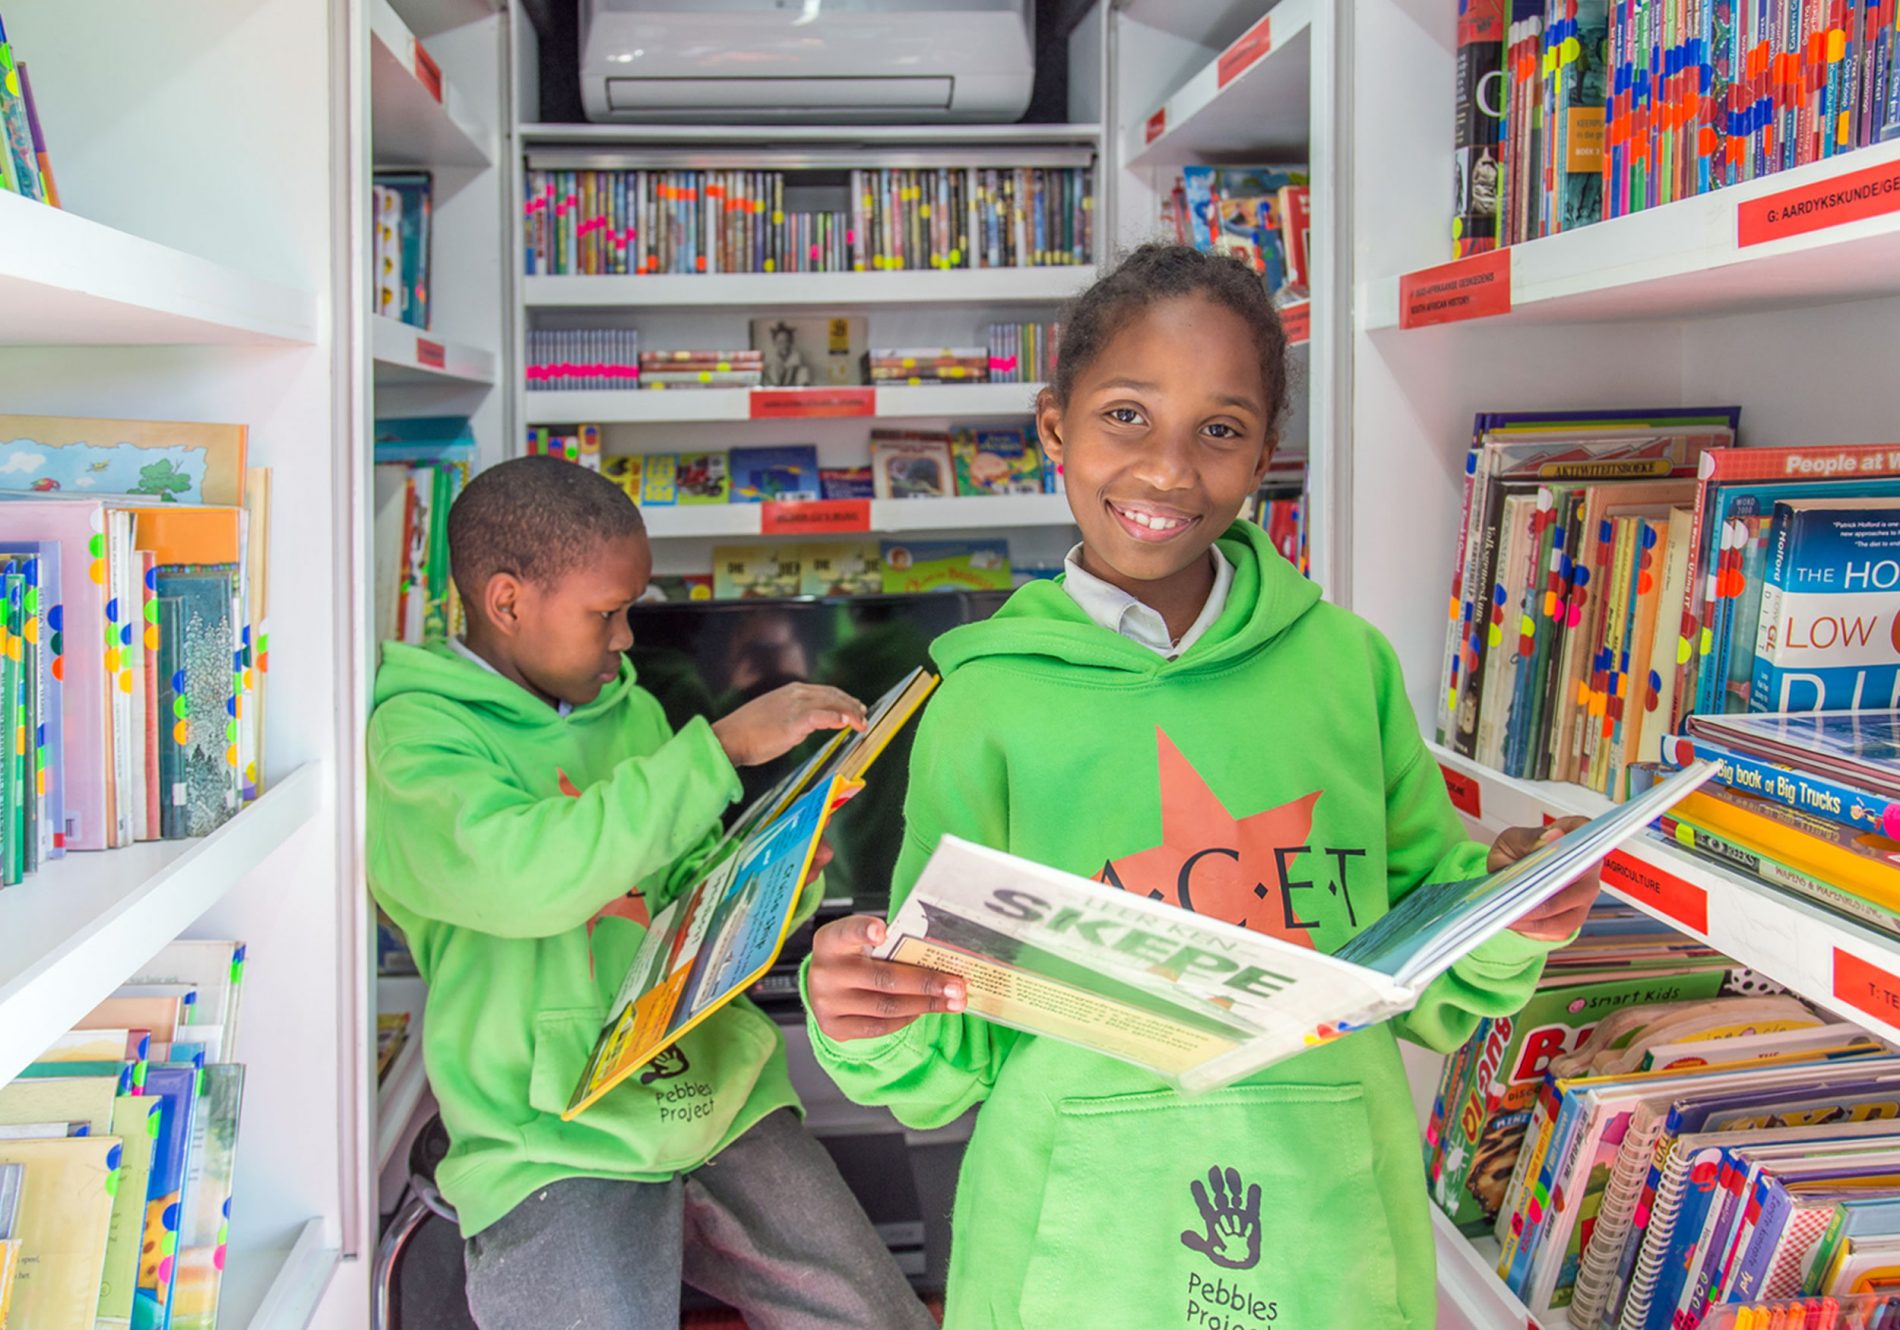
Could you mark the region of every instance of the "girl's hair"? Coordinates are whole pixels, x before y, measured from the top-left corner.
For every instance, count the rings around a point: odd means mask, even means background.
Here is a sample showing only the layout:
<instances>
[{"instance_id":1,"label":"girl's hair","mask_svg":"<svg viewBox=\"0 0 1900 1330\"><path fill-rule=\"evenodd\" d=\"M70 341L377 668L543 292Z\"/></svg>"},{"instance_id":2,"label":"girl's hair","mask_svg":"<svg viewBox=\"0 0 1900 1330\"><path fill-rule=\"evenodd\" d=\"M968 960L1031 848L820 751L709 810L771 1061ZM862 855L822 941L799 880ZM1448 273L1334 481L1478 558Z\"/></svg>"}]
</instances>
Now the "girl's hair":
<instances>
[{"instance_id":1,"label":"girl's hair","mask_svg":"<svg viewBox=\"0 0 1900 1330\"><path fill-rule=\"evenodd\" d=\"M1242 318L1252 335L1260 365L1270 428L1276 428L1287 404L1286 336L1260 276L1238 259L1177 244L1146 243L1124 256L1114 269L1099 279L1068 308L1062 328L1052 389L1057 405L1066 407L1076 377L1132 318L1148 307L1168 299L1198 295L1224 306Z\"/></svg>"}]
</instances>

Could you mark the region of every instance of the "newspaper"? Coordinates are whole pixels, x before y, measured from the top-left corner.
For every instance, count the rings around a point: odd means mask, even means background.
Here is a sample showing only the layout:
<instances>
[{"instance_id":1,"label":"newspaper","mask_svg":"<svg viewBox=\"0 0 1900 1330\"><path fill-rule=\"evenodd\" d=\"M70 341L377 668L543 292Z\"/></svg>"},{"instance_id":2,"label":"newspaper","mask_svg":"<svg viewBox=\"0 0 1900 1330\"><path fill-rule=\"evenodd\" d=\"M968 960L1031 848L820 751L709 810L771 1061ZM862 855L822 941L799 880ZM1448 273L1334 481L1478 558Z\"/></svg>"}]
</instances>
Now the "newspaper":
<instances>
[{"instance_id":1,"label":"newspaper","mask_svg":"<svg viewBox=\"0 0 1900 1330\"><path fill-rule=\"evenodd\" d=\"M879 956L956 975L966 980L969 1012L1033 1034L1056 1038L1145 1067L1187 1093L1215 1089L1282 1059L1411 1009L1428 985L1460 958L1556 893L1626 838L1714 774L1714 763L1693 766L1487 878L1417 887L1394 908L1331 956L945 835L891 923Z\"/></svg>"}]
</instances>

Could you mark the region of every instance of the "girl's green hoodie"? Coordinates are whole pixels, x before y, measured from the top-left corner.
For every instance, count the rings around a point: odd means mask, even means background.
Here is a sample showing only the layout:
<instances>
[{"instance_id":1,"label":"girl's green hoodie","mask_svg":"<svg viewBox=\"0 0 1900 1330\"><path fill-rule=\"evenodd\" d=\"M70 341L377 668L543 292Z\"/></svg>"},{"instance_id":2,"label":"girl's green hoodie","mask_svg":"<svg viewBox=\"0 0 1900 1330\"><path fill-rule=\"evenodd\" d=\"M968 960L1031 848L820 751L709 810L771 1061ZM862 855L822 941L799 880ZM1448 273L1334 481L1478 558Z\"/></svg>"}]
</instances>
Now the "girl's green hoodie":
<instances>
[{"instance_id":1,"label":"girl's green hoodie","mask_svg":"<svg viewBox=\"0 0 1900 1330\"><path fill-rule=\"evenodd\" d=\"M836 1043L811 1026L821 1061L847 1094L921 1128L941 1125L983 1102L957 1188L947 1326L1159 1330L1375 1330L1435 1323L1433 1248L1415 1113L1396 1044L1399 1033L1444 1051L1468 1036L1479 1017L1515 1011L1532 991L1548 946L1507 932L1453 967L1406 1017L1323 1045L1221 1091L1188 1100L1134 1066L964 1015L926 1017L884 1038ZM1094 624L1056 582L1028 585L989 621L951 631L934 648L944 679L919 729L893 896L900 902L944 832L1332 953L1418 884L1482 873L1487 848L1466 838L1407 702L1394 651L1370 625L1327 603L1250 524L1236 524L1219 545L1236 570L1228 604L1206 636L1173 662Z\"/></svg>"},{"instance_id":2,"label":"girl's green hoodie","mask_svg":"<svg viewBox=\"0 0 1900 1330\"><path fill-rule=\"evenodd\" d=\"M655 698L635 685L631 664L594 701L563 716L521 687L442 646L386 645L368 737L368 877L376 899L406 934L428 991L422 1034L426 1068L453 1146L436 1175L467 1236L486 1228L543 1184L577 1175L652 1182L700 1166L776 1107L796 1106L777 1025L742 998L722 1009L641 1074L628 1080L570 1124L560 1120L613 996L645 934L644 921L687 885L741 784L704 719L671 733Z\"/></svg>"}]
</instances>

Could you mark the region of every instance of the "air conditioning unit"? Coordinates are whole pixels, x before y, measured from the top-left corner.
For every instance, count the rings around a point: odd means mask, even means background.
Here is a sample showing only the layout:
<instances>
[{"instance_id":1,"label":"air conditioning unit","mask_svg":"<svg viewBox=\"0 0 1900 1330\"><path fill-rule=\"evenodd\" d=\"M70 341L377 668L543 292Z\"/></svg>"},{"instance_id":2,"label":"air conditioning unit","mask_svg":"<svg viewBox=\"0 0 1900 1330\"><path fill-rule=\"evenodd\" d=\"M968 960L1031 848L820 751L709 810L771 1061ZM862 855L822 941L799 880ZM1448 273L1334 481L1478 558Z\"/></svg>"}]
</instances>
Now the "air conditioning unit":
<instances>
[{"instance_id":1,"label":"air conditioning unit","mask_svg":"<svg viewBox=\"0 0 1900 1330\"><path fill-rule=\"evenodd\" d=\"M675 123L1013 121L1022 116L1030 97L1035 66L1030 0L582 0L581 79L584 110L592 121Z\"/></svg>"}]
</instances>

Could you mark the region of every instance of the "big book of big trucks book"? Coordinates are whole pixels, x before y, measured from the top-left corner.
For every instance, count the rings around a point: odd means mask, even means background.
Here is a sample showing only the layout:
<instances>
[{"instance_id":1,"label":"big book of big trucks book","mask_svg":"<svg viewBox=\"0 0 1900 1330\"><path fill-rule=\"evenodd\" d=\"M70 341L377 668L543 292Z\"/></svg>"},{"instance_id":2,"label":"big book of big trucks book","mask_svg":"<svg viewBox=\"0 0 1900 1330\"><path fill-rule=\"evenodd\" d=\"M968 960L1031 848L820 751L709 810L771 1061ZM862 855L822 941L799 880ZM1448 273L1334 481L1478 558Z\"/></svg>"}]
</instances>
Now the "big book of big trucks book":
<instances>
[{"instance_id":1,"label":"big book of big trucks book","mask_svg":"<svg viewBox=\"0 0 1900 1330\"><path fill-rule=\"evenodd\" d=\"M839 731L800 767L748 807L719 842L702 877L651 920L647 935L617 992L595 1046L562 1118L571 1121L632 1073L651 1062L711 1014L754 984L777 960L820 838L833 812L863 788L866 771L933 691L938 678L919 668L872 706L864 732Z\"/></svg>"},{"instance_id":2,"label":"big book of big trucks book","mask_svg":"<svg viewBox=\"0 0 1900 1330\"><path fill-rule=\"evenodd\" d=\"M1146 1068L1189 1094L1219 1088L1282 1059L1411 1009L1429 984L1458 960L1557 892L1624 840L1715 774L1714 763L1698 763L1489 877L1417 887L1388 913L1330 956L945 835L894 919L878 956L961 976L966 981L968 1010L1003 1025L1072 1043Z\"/></svg>"}]
</instances>

